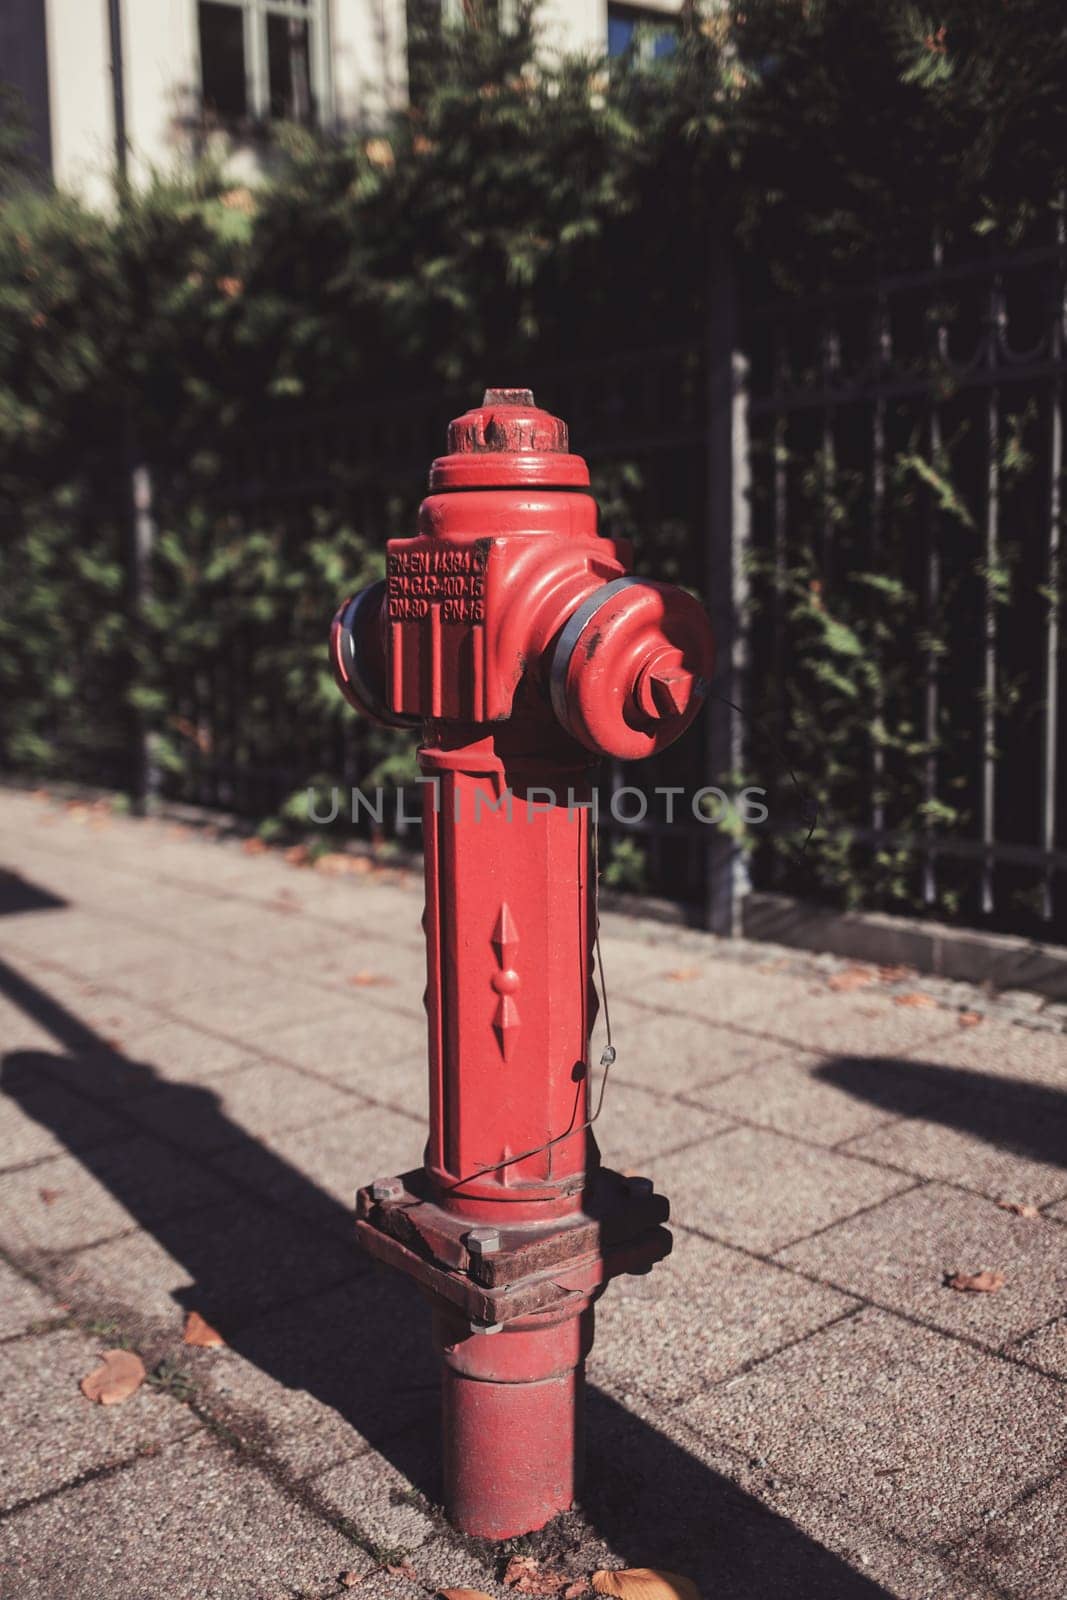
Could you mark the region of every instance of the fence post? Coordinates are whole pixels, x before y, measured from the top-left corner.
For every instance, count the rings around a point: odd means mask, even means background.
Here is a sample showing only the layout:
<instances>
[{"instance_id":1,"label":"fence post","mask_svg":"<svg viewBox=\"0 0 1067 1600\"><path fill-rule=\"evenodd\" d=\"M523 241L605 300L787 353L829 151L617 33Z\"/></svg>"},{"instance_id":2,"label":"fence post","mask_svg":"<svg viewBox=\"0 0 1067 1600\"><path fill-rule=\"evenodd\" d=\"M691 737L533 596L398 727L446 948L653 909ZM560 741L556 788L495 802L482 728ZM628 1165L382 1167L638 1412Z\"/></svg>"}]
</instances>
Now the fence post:
<instances>
[{"instance_id":1,"label":"fence post","mask_svg":"<svg viewBox=\"0 0 1067 1600\"><path fill-rule=\"evenodd\" d=\"M141 457L137 447L136 432L131 422L127 428L124 466L128 496L127 585L131 672L130 687L135 690L139 685L146 626L145 609L151 590L151 566L156 534L153 479L150 467ZM132 702L129 709L130 735L130 801L136 813L144 814L151 810L159 787L159 775L151 729L142 707Z\"/></svg>"},{"instance_id":2,"label":"fence post","mask_svg":"<svg viewBox=\"0 0 1067 1600\"><path fill-rule=\"evenodd\" d=\"M728 790L744 756L743 717L748 642L746 614L747 582L745 563L750 533L750 474L747 381L748 361L740 347L738 284L729 240L712 238L707 331L707 507L706 590L717 650L716 675L707 717L707 782ZM742 904L749 886L746 862L740 844L719 828L710 828L706 854L705 919L709 931L728 938L741 933Z\"/></svg>"}]
</instances>

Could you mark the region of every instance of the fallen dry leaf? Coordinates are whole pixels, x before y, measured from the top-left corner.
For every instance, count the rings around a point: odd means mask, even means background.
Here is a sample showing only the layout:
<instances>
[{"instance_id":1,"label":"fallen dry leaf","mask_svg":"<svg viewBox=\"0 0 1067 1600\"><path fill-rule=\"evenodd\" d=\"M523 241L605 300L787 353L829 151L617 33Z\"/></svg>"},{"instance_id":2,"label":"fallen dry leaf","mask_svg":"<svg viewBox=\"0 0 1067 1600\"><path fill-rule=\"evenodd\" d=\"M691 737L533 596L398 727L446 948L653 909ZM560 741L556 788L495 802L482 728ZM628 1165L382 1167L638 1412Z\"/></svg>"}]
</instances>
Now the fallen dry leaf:
<instances>
[{"instance_id":1,"label":"fallen dry leaf","mask_svg":"<svg viewBox=\"0 0 1067 1600\"><path fill-rule=\"evenodd\" d=\"M196 1310L188 1312L183 1331L183 1343L189 1346L204 1348L216 1348L225 1347L226 1341Z\"/></svg>"},{"instance_id":2,"label":"fallen dry leaf","mask_svg":"<svg viewBox=\"0 0 1067 1600\"><path fill-rule=\"evenodd\" d=\"M971 1274L958 1272L947 1278L947 1286L960 1292L993 1293L999 1291L1007 1281L1002 1273L989 1269L982 1269L978 1272Z\"/></svg>"},{"instance_id":3,"label":"fallen dry leaf","mask_svg":"<svg viewBox=\"0 0 1067 1600\"><path fill-rule=\"evenodd\" d=\"M268 848L266 841L256 836L245 839L242 843L241 848L243 852L248 855L258 855L266 852Z\"/></svg>"},{"instance_id":4,"label":"fallen dry leaf","mask_svg":"<svg viewBox=\"0 0 1067 1600\"><path fill-rule=\"evenodd\" d=\"M920 991L910 991L893 997L895 1004L915 1008L936 1008L938 1003L935 998Z\"/></svg>"},{"instance_id":5,"label":"fallen dry leaf","mask_svg":"<svg viewBox=\"0 0 1067 1600\"><path fill-rule=\"evenodd\" d=\"M593 1574L592 1583L594 1591L598 1594L617 1597L621 1600L701 1600L695 1585L689 1578L661 1570L644 1568L634 1568L615 1571L602 1570Z\"/></svg>"},{"instance_id":6,"label":"fallen dry leaf","mask_svg":"<svg viewBox=\"0 0 1067 1600\"><path fill-rule=\"evenodd\" d=\"M531 1588L532 1581L539 1575L539 1564L534 1558L526 1556L514 1556L509 1561L503 1577L505 1585L519 1589L523 1592L533 1592Z\"/></svg>"},{"instance_id":7,"label":"fallen dry leaf","mask_svg":"<svg viewBox=\"0 0 1067 1600\"><path fill-rule=\"evenodd\" d=\"M505 1571L503 1581L509 1587L522 1594L546 1597L558 1597L562 1591L572 1580L568 1574L542 1569L538 1560L528 1556L516 1556L511 1558Z\"/></svg>"},{"instance_id":8,"label":"fallen dry leaf","mask_svg":"<svg viewBox=\"0 0 1067 1600\"><path fill-rule=\"evenodd\" d=\"M880 965L878 969L878 979L884 983L891 983L903 981L908 978L914 977L914 969L900 965Z\"/></svg>"},{"instance_id":9,"label":"fallen dry leaf","mask_svg":"<svg viewBox=\"0 0 1067 1600\"><path fill-rule=\"evenodd\" d=\"M875 981L875 974L872 969L858 965L849 967L831 976L828 982L828 986L832 991L847 992L867 986Z\"/></svg>"},{"instance_id":10,"label":"fallen dry leaf","mask_svg":"<svg viewBox=\"0 0 1067 1600\"><path fill-rule=\"evenodd\" d=\"M957 1022L960 1027L972 1027L981 1023L983 1019L980 1013L965 1011L958 1015Z\"/></svg>"},{"instance_id":11,"label":"fallen dry leaf","mask_svg":"<svg viewBox=\"0 0 1067 1600\"><path fill-rule=\"evenodd\" d=\"M374 870L373 864L369 859L340 852L330 852L317 858L314 864L315 870L330 876L337 875L366 875Z\"/></svg>"},{"instance_id":12,"label":"fallen dry leaf","mask_svg":"<svg viewBox=\"0 0 1067 1600\"><path fill-rule=\"evenodd\" d=\"M311 852L306 844L297 844L284 851L283 858L290 865L302 868L311 865L312 861Z\"/></svg>"},{"instance_id":13,"label":"fallen dry leaf","mask_svg":"<svg viewBox=\"0 0 1067 1600\"><path fill-rule=\"evenodd\" d=\"M387 1564L384 1570L392 1575L403 1577L411 1581L417 1580L417 1574L413 1564L406 1562L394 1564Z\"/></svg>"},{"instance_id":14,"label":"fallen dry leaf","mask_svg":"<svg viewBox=\"0 0 1067 1600\"><path fill-rule=\"evenodd\" d=\"M80 1387L83 1394L89 1399L102 1405L120 1404L138 1390L145 1378L145 1367L139 1356L130 1351L115 1349L103 1352L101 1365L81 1381Z\"/></svg>"},{"instance_id":15,"label":"fallen dry leaf","mask_svg":"<svg viewBox=\"0 0 1067 1600\"><path fill-rule=\"evenodd\" d=\"M435 1600L492 1600L485 1592L466 1587L452 1587L445 1589L441 1589L435 1592Z\"/></svg>"},{"instance_id":16,"label":"fallen dry leaf","mask_svg":"<svg viewBox=\"0 0 1067 1600\"><path fill-rule=\"evenodd\" d=\"M352 1570L340 1573L339 1580L343 1587L348 1588L353 1588L362 1583L365 1575Z\"/></svg>"},{"instance_id":17,"label":"fallen dry leaf","mask_svg":"<svg viewBox=\"0 0 1067 1600\"><path fill-rule=\"evenodd\" d=\"M362 970L348 978L347 982L351 985L357 987L388 986L393 984L395 980L389 977L367 970Z\"/></svg>"},{"instance_id":18,"label":"fallen dry leaf","mask_svg":"<svg viewBox=\"0 0 1067 1600\"><path fill-rule=\"evenodd\" d=\"M62 1189L46 1188L39 1188L39 1199L46 1205L52 1205L63 1193Z\"/></svg>"},{"instance_id":19,"label":"fallen dry leaf","mask_svg":"<svg viewBox=\"0 0 1067 1600\"><path fill-rule=\"evenodd\" d=\"M670 970L665 975L666 981L677 982L686 982L694 980L700 976L700 969L693 967L687 967Z\"/></svg>"},{"instance_id":20,"label":"fallen dry leaf","mask_svg":"<svg viewBox=\"0 0 1067 1600\"><path fill-rule=\"evenodd\" d=\"M1032 1203L1006 1199L1000 1199L996 1203L999 1208L1010 1212L1022 1218L1033 1219L1040 1217L1039 1208Z\"/></svg>"},{"instance_id":21,"label":"fallen dry leaf","mask_svg":"<svg viewBox=\"0 0 1067 1600\"><path fill-rule=\"evenodd\" d=\"M591 1586L586 1579L580 1578L567 1586L563 1591L562 1600L580 1600L580 1597L587 1595L591 1592Z\"/></svg>"}]
</instances>

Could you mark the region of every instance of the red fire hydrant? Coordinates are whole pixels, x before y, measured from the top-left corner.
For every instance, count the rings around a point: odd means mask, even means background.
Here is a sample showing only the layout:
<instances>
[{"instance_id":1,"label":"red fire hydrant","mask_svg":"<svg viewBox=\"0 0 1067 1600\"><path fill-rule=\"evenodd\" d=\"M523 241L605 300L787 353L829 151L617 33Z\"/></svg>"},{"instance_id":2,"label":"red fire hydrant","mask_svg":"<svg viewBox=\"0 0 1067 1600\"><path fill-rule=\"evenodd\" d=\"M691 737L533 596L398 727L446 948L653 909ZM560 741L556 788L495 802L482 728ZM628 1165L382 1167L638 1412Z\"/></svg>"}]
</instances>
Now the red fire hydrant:
<instances>
[{"instance_id":1,"label":"red fire hydrant","mask_svg":"<svg viewBox=\"0 0 1067 1600\"><path fill-rule=\"evenodd\" d=\"M678 738L700 708L713 665L710 626L701 605L683 590L627 576L630 548L602 537L585 461L569 452L566 425L535 406L529 390L489 390L480 406L451 423L448 454L434 462L415 537L389 541L386 578L345 602L334 621L330 653L341 688L354 707L385 723L422 727L430 1122L423 1169L378 1180L357 1193L357 1230L364 1249L411 1276L429 1297L443 1368L445 1510L460 1530L498 1540L535 1529L572 1504L581 1467L583 1363L593 1341L593 1305L612 1275L647 1271L670 1251L669 1205L647 1179L626 1178L602 1166L590 1125L589 1038L597 1004L593 982L596 886L590 861L591 770L596 756L646 757Z\"/></svg>"}]
</instances>

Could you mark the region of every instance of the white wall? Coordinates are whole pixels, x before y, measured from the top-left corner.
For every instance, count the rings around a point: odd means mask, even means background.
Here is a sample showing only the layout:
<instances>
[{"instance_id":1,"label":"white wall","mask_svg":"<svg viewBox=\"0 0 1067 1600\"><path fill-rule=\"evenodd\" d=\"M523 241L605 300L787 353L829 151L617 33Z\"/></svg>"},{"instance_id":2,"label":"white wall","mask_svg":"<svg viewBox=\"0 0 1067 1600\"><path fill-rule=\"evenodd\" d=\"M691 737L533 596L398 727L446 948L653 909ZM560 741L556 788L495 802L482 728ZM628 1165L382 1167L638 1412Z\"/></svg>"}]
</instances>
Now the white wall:
<instances>
[{"instance_id":1,"label":"white wall","mask_svg":"<svg viewBox=\"0 0 1067 1600\"><path fill-rule=\"evenodd\" d=\"M334 118L344 128L364 128L380 124L388 113L404 106L407 96L407 55L405 0L331 0L329 13Z\"/></svg>"},{"instance_id":2,"label":"white wall","mask_svg":"<svg viewBox=\"0 0 1067 1600\"><path fill-rule=\"evenodd\" d=\"M83 195L92 204L106 203L111 193L110 175L114 162L114 128L106 0L48 0L46 19L50 119L53 171L58 184Z\"/></svg>"},{"instance_id":3,"label":"white wall","mask_svg":"<svg viewBox=\"0 0 1067 1600\"><path fill-rule=\"evenodd\" d=\"M539 15L543 47L552 52L589 52L600 54L605 50L607 35L607 0L542 0Z\"/></svg>"},{"instance_id":4,"label":"white wall","mask_svg":"<svg viewBox=\"0 0 1067 1600\"><path fill-rule=\"evenodd\" d=\"M121 0L129 175L136 184L146 181L153 168L167 175L179 169L190 148L189 123L199 110L199 55L196 8L192 0Z\"/></svg>"}]
</instances>

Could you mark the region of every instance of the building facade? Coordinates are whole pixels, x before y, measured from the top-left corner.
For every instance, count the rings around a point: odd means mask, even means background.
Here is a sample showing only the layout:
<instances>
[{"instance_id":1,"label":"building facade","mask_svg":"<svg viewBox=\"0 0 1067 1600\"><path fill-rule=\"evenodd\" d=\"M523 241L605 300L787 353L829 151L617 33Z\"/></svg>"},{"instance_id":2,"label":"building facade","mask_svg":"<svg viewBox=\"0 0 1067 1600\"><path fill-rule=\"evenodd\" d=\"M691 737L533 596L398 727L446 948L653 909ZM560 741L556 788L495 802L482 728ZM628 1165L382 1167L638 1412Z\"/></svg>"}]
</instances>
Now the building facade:
<instances>
[{"instance_id":1,"label":"building facade","mask_svg":"<svg viewBox=\"0 0 1067 1600\"><path fill-rule=\"evenodd\" d=\"M408 91L406 0L4 0L0 7L0 79L16 86L28 111L34 155L57 184L95 203L107 203L117 169L124 167L133 183L143 183L154 172L171 174L199 154L220 153L241 177L254 177L266 158L265 128L282 119L339 130L371 130L404 105ZM681 0L646 0L639 6L599 0L543 0L540 13L546 50L620 53L631 47L653 55L670 47L672 22ZM441 0L446 20L463 22L463 0Z\"/></svg>"}]
</instances>

